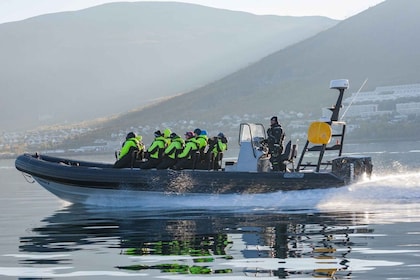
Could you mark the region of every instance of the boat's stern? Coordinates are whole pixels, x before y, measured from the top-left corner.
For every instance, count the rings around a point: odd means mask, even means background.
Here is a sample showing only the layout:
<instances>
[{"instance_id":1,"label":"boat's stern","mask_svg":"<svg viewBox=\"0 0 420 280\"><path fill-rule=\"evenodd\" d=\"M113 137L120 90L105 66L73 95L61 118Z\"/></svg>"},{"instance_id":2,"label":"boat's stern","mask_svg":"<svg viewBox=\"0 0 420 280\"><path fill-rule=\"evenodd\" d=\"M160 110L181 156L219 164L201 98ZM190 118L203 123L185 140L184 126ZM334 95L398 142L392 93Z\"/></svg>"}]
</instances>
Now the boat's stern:
<instances>
[{"instance_id":1,"label":"boat's stern","mask_svg":"<svg viewBox=\"0 0 420 280\"><path fill-rule=\"evenodd\" d=\"M370 178L373 168L371 157L363 156L353 156L349 157L347 156L345 157L340 157L332 160L332 173L339 177L344 179L348 183L358 181L365 177Z\"/></svg>"}]
</instances>

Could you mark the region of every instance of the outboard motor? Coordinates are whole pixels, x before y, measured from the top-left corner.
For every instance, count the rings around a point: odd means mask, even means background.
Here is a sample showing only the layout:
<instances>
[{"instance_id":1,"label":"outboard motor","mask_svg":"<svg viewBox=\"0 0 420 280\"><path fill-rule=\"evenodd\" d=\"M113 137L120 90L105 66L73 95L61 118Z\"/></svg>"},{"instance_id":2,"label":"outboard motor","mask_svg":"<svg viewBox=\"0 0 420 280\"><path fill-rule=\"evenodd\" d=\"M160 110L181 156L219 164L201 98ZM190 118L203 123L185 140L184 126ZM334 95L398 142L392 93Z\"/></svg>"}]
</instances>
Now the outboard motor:
<instances>
[{"instance_id":1,"label":"outboard motor","mask_svg":"<svg viewBox=\"0 0 420 280\"><path fill-rule=\"evenodd\" d=\"M361 180L365 174L369 179L372 173L373 167L371 157L359 156L361 157L352 156L354 157L342 157L332 160L332 172L339 177L343 178L347 183L349 183Z\"/></svg>"}]
</instances>

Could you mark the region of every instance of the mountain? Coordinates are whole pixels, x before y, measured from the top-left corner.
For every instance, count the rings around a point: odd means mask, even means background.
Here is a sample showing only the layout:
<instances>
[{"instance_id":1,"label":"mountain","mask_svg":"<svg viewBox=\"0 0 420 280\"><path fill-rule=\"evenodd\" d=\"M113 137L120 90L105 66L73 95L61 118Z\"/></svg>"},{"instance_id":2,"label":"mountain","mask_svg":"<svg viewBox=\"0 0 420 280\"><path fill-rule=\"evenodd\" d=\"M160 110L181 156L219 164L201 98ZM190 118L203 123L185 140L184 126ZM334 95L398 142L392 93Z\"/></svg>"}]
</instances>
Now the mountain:
<instances>
[{"instance_id":1,"label":"mountain","mask_svg":"<svg viewBox=\"0 0 420 280\"><path fill-rule=\"evenodd\" d=\"M204 87L153 105L126 114L103 124L103 127L87 137L94 138L106 138L114 132L136 129L143 133L151 134L153 129L167 125L183 129L191 129L199 123L205 123L207 130L231 129L227 127L214 127L225 116L239 116L237 123L255 113L251 121L258 122L280 112L302 112L313 119L321 117L320 108L330 106L335 100L335 92L327 88L331 79L346 78L350 80L350 91L356 92L366 79L368 79L364 91L380 86L419 83L420 79L417 69L420 69L420 32L420 19L417 14L420 9L420 1L412 0L388 0L359 14L341 22L335 26L308 39L272 54L249 66Z\"/></svg>"},{"instance_id":2,"label":"mountain","mask_svg":"<svg viewBox=\"0 0 420 280\"><path fill-rule=\"evenodd\" d=\"M225 76L287 46L309 37L336 24L335 20L319 17L296 17L258 16L247 13L230 11L189 4L162 2L139 2L135 3L112 3L74 12L58 13L40 16L18 22L0 24L0 60L2 64L0 71L0 130L23 130L43 125L70 123L116 114L140 107L160 98L188 92Z\"/></svg>"}]
</instances>

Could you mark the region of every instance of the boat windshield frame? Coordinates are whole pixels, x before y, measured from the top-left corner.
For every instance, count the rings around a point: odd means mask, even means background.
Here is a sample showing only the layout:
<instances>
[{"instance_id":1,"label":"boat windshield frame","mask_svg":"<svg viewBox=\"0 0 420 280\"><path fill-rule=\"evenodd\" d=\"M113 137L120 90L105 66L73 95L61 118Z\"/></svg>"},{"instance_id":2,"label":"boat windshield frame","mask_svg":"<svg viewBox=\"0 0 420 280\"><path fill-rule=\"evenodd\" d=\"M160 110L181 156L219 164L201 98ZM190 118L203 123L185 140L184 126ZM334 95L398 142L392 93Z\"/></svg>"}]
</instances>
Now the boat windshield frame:
<instances>
[{"instance_id":1,"label":"boat windshield frame","mask_svg":"<svg viewBox=\"0 0 420 280\"><path fill-rule=\"evenodd\" d=\"M255 149L258 149L262 144L262 140L266 139L266 131L264 125L260 123L241 123L240 126L238 141L239 146L241 146L241 143L245 142L247 143L251 142L252 144L253 150L255 154Z\"/></svg>"}]
</instances>

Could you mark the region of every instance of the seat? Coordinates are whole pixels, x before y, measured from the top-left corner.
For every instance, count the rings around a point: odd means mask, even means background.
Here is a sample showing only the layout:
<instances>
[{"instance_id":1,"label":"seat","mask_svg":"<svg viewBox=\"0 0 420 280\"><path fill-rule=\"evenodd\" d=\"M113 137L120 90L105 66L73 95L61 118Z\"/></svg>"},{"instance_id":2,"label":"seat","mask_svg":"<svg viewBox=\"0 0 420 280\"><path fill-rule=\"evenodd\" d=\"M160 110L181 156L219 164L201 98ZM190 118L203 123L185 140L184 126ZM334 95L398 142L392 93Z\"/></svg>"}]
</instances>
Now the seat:
<instances>
[{"instance_id":1,"label":"seat","mask_svg":"<svg viewBox=\"0 0 420 280\"><path fill-rule=\"evenodd\" d=\"M293 144L293 146L291 141L289 141L286 145L284 153L280 156L280 160L284 163L286 162L286 166L287 164L288 163L292 163L292 170L294 170L294 158L298 157L297 156L297 144ZM287 167L286 170L288 170Z\"/></svg>"},{"instance_id":2,"label":"seat","mask_svg":"<svg viewBox=\"0 0 420 280\"><path fill-rule=\"evenodd\" d=\"M292 146L291 141L287 141L289 142L287 143L284 151L280 157L280 160L283 161L289 161L292 156Z\"/></svg>"}]
</instances>

